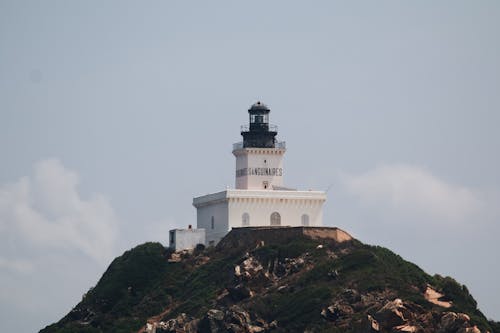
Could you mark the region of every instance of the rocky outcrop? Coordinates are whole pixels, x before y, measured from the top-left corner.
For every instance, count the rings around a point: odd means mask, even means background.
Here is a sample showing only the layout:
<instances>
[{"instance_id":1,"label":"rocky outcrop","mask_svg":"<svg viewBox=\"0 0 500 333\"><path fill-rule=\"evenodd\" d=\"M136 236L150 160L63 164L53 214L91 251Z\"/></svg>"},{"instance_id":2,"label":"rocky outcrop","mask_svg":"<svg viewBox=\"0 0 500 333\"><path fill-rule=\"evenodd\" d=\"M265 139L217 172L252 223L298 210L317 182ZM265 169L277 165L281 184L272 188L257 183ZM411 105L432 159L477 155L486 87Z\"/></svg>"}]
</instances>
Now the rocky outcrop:
<instances>
[{"instance_id":1,"label":"rocky outcrop","mask_svg":"<svg viewBox=\"0 0 500 333\"><path fill-rule=\"evenodd\" d=\"M482 332L475 326L472 326L470 322L470 317L466 314L462 313L448 312L444 313L440 320L437 333L478 333Z\"/></svg>"},{"instance_id":2,"label":"rocky outcrop","mask_svg":"<svg viewBox=\"0 0 500 333\"><path fill-rule=\"evenodd\" d=\"M436 310L427 310L417 304L397 298L391 300L393 293L389 291L361 294L353 289L347 289L337 297L334 303L321 310L321 316L332 325L338 328L350 329L360 333L379 332L404 332L427 333L480 333L479 328L471 324L471 319L467 314L451 312L440 312ZM364 319L356 320L356 314L362 312L369 312Z\"/></svg>"},{"instance_id":3,"label":"rocky outcrop","mask_svg":"<svg viewBox=\"0 0 500 333\"><path fill-rule=\"evenodd\" d=\"M338 304L337 304L329 306L321 311L321 315L326 319L332 321L339 321L340 319L344 319L348 318L353 315L354 311L351 306L350 306L346 304L340 304L342 303Z\"/></svg>"},{"instance_id":4,"label":"rocky outcrop","mask_svg":"<svg viewBox=\"0 0 500 333\"><path fill-rule=\"evenodd\" d=\"M236 265L234 269L234 274L237 279L242 280L249 280L255 277L258 273L262 272L263 268L262 264L258 261L255 257L251 256L247 253L244 260L242 261L240 265Z\"/></svg>"},{"instance_id":5,"label":"rocky outcrop","mask_svg":"<svg viewBox=\"0 0 500 333\"><path fill-rule=\"evenodd\" d=\"M180 315L165 322L157 322L147 323L146 328L146 333L178 333L182 332L187 333L197 333L198 320L188 316L184 313L180 314Z\"/></svg>"},{"instance_id":6,"label":"rocky outcrop","mask_svg":"<svg viewBox=\"0 0 500 333\"><path fill-rule=\"evenodd\" d=\"M214 309L210 309L201 319L197 319L190 317L183 313L175 318L165 321L148 323L143 333L198 333L215 333L219 332L238 333L249 333L270 332L278 327L276 322L269 323L262 319L257 317L253 319L251 315L246 311L237 306L233 306L227 310Z\"/></svg>"},{"instance_id":7,"label":"rocky outcrop","mask_svg":"<svg viewBox=\"0 0 500 333\"><path fill-rule=\"evenodd\" d=\"M378 322L384 327L393 327L402 326L407 323L411 316L411 313L407 309L401 299L395 299L394 301L390 301L385 304L381 309L376 312L375 316Z\"/></svg>"},{"instance_id":8,"label":"rocky outcrop","mask_svg":"<svg viewBox=\"0 0 500 333\"><path fill-rule=\"evenodd\" d=\"M198 327L199 332L215 333L218 332L229 332L233 333L242 332L251 333L264 332L268 332L277 327L277 323L268 323L262 319L258 318L252 320L249 313L236 306L234 306L225 311L213 309L209 310L205 316L201 320Z\"/></svg>"},{"instance_id":9,"label":"rocky outcrop","mask_svg":"<svg viewBox=\"0 0 500 333\"><path fill-rule=\"evenodd\" d=\"M441 300L445 295L438 292L430 286L427 286L425 291L424 294L425 299L431 303L445 308L449 308L452 306L452 302L448 301L445 301Z\"/></svg>"}]
</instances>

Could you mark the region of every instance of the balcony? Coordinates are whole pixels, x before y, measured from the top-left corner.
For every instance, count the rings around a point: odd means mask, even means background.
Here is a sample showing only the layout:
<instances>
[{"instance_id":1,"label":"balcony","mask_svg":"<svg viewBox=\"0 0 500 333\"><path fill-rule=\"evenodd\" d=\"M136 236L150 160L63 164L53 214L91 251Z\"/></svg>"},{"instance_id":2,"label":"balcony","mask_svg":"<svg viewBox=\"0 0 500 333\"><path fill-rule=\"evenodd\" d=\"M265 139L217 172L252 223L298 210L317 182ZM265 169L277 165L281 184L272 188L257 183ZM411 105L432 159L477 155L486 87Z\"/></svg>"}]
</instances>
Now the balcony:
<instances>
[{"instance_id":1,"label":"balcony","mask_svg":"<svg viewBox=\"0 0 500 333\"><path fill-rule=\"evenodd\" d=\"M278 132L278 127L277 125L269 124L268 127L268 131L273 132ZM240 132L248 132L250 130L249 125L242 125L240 129ZM264 125L264 123L259 123L262 125Z\"/></svg>"},{"instance_id":2,"label":"balcony","mask_svg":"<svg viewBox=\"0 0 500 333\"><path fill-rule=\"evenodd\" d=\"M286 142L284 141L275 141L275 148L286 149ZM233 151L236 150L243 149L244 147L244 145L242 141L233 144Z\"/></svg>"}]
</instances>

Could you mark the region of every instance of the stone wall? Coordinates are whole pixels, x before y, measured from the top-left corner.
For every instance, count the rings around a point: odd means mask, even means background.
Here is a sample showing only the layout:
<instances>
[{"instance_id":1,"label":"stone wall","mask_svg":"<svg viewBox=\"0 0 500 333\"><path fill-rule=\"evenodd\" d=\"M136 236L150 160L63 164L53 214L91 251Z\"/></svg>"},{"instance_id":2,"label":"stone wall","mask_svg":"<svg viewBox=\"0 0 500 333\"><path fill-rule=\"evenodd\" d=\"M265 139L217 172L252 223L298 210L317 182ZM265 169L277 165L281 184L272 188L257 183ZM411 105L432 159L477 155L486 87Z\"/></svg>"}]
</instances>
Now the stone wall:
<instances>
[{"instance_id":1,"label":"stone wall","mask_svg":"<svg viewBox=\"0 0 500 333\"><path fill-rule=\"evenodd\" d=\"M221 240L217 246L218 249L231 249L237 247L253 247L259 245L268 245L288 243L298 238L323 239L330 240L340 243L352 240L354 239L347 232L335 227L242 227L240 228L234 228Z\"/></svg>"}]
</instances>

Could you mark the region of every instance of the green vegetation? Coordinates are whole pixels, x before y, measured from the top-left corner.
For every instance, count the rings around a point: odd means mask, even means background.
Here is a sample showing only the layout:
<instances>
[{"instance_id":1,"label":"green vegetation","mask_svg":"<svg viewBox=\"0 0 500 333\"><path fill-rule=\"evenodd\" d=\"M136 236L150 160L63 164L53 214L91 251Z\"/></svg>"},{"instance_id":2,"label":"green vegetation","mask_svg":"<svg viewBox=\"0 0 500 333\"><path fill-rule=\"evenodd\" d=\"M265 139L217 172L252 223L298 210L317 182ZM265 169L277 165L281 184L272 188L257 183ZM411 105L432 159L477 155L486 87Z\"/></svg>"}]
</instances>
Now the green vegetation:
<instances>
[{"instance_id":1,"label":"green vegetation","mask_svg":"<svg viewBox=\"0 0 500 333\"><path fill-rule=\"evenodd\" d=\"M168 251L159 243L146 243L126 252L112 262L96 286L85 295L81 303L57 324L48 327L41 332L128 332L132 329L138 329L143 325L146 318L161 311L168 303L169 299L165 289L160 287L165 276L176 276L175 266L167 266ZM79 324L91 321L91 326Z\"/></svg>"},{"instance_id":2,"label":"green vegetation","mask_svg":"<svg viewBox=\"0 0 500 333\"><path fill-rule=\"evenodd\" d=\"M490 320L489 322L488 320L488 323L492 330L492 332L500 332L500 322L498 322Z\"/></svg>"},{"instance_id":3,"label":"green vegetation","mask_svg":"<svg viewBox=\"0 0 500 333\"><path fill-rule=\"evenodd\" d=\"M451 311L467 313L480 329L500 332L499 323L488 321L477 308L477 304L465 286L448 277L430 276L418 267L383 247L365 245L357 241L341 244L325 241L320 242L306 238L298 238L292 242L265 246L254 249L233 249L228 253L212 248L199 247L190 255L186 254L180 262L168 262L171 253L158 243L146 243L126 252L112 262L96 286L87 293L79 304L63 319L40 332L45 333L79 332L84 333L121 332L137 332L145 323L148 318L162 314L158 319L168 319L183 313L199 319L210 309L216 307L227 287L237 284L234 274L235 265L241 264L248 254L258 260L270 275L294 258L303 258L302 265L292 273L286 273L280 282L281 289L265 278L248 281L250 289L263 291L250 298L241 300L239 304L251 313L270 322L275 320L279 323L277 331L302 331L355 332L366 314L360 312L351 314L352 323L341 329L321 317L321 310L336 302L344 300L345 290L355 290L360 294L378 293L392 295L417 304L424 310L443 311L424 299L423 293L427 285L431 285L454 303Z\"/></svg>"},{"instance_id":4,"label":"green vegetation","mask_svg":"<svg viewBox=\"0 0 500 333\"><path fill-rule=\"evenodd\" d=\"M258 248L252 253L254 255L262 262L264 266L272 265L275 260L283 261L286 258L296 258L301 255L307 252L311 252L315 249L319 242L315 242L309 239L298 239L289 243L283 244L266 246Z\"/></svg>"},{"instance_id":5,"label":"green vegetation","mask_svg":"<svg viewBox=\"0 0 500 333\"><path fill-rule=\"evenodd\" d=\"M350 253L340 258L333 264L333 268L339 273L339 277L344 283L348 284L362 292L381 291L388 289L394 289L403 291L400 297L405 298L416 296L413 300L423 304L423 297L418 293L405 291L410 291L415 287L421 290L425 290L425 285L431 282L430 277L417 266L404 260L398 255L383 247L363 245Z\"/></svg>"},{"instance_id":6,"label":"green vegetation","mask_svg":"<svg viewBox=\"0 0 500 333\"><path fill-rule=\"evenodd\" d=\"M178 286L180 291L179 295L180 299L185 300L173 313L176 314L184 312L195 316L199 316L206 312L216 295L217 291L219 291L230 282L234 273L234 266L237 258L227 258L225 259L216 259L200 267L183 280L182 286Z\"/></svg>"},{"instance_id":7,"label":"green vegetation","mask_svg":"<svg viewBox=\"0 0 500 333\"><path fill-rule=\"evenodd\" d=\"M284 327L291 331L302 331L312 323L322 321L319 309L326 306L331 298L330 289L324 286L312 286L299 290L282 293L275 293L268 296L257 299L252 304L251 309L269 321L276 320Z\"/></svg>"},{"instance_id":8,"label":"green vegetation","mask_svg":"<svg viewBox=\"0 0 500 333\"><path fill-rule=\"evenodd\" d=\"M469 292L467 287L458 283L457 281L450 277L443 277L439 275L435 275L433 278L433 285L439 288L445 296L442 300L447 300L452 301L453 306L449 309L452 311L458 311L466 313L470 316L473 322L482 330L487 330L496 332L500 332L500 330L495 330L485 317L477 308L477 303Z\"/></svg>"}]
</instances>

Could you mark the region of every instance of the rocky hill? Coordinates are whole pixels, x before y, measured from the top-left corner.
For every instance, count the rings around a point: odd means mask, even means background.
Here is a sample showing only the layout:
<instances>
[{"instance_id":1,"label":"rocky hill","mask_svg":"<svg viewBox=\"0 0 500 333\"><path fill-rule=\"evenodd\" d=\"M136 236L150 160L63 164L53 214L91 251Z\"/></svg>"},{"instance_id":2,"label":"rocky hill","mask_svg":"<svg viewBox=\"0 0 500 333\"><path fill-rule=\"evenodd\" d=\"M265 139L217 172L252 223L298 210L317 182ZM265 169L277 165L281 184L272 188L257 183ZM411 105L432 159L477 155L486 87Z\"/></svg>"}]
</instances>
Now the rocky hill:
<instances>
[{"instance_id":1,"label":"rocky hill","mask_svg":"<svg viewBox=\"0 0 500 333\"><path fill-rule=\"evenodd\" d=\"M500 324L486 319L465 286L448 277L430 276L416 266L385 248L363 244L337 228L241 228L233 230L216 248L198 248L193 252L173 253L158 243L146 243L126 252L112 262L96 286L85 294L81 302L60 321L43 329L42 333L65 332L325 332L439 332L443 333L500 332Z\"/></svg>"}]
</instances>

